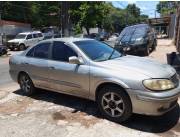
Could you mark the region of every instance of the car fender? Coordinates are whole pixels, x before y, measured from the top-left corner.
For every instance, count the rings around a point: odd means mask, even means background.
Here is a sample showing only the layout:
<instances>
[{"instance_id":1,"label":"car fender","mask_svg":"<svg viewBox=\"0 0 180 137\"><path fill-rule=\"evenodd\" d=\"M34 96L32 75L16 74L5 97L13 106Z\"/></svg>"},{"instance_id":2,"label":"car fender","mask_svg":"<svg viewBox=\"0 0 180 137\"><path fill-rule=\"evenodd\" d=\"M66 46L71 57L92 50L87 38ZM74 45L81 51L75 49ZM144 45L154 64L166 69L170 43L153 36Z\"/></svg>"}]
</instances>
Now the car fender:
<instances>
[{"instance_id":1,"label":"car fender","mask_svg":"<svg viewBox=\"0 0 180 137\"><path fill-rule=\"evenodd\" d=\"M102 84L106 83L110 83L118 85L125 89L129 88L129 87L126 83L119 79L111 78L105 78L101 80L96 82L95 86L90 85L93 87L90 87L90 92L89 99L94 100L95 100L96 94L95 96L97 88Z\"/></svg>"},{"instance_id":2,"label":"car fender","mask_svg":"<svg viewBox=\"0 0 180 137\"><path fill-rule=\"evenodd\" d=\"M26 48L26 46L25 42L21 42L21 44L20 42L18 46L22 44L25 45Z\"/></svg>"}]
</instances>

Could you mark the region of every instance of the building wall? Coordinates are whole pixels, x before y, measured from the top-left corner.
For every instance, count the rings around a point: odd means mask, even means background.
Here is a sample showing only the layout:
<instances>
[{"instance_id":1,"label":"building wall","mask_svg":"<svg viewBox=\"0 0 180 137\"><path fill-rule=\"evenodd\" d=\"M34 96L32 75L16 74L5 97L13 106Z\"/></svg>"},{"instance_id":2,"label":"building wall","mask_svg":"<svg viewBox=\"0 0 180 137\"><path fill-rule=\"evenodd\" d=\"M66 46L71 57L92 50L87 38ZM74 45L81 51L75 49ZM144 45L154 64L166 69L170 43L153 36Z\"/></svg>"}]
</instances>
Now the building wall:
<instances>
[{"instance_id":1,"label":"building wall","mask_svg":"<svg viewBox=\"0 0 180 137\"><path fill-rule=\"evenodd\" d=\"M11 21L0 20L0 36L1 36L0 40L0 44L2 43L4 44L9 40L13 38L19 33L24 32L31 31L31 25L29 24L17 22Z\"/></svg>"},{"instance_id":2,"label":"building wall","mask_svg":"<svg viewBox=\"0 0 180 137\"><path fill-rule=\"evenodd\" d=\"M10 35L17 35L19 33L27 31L30 31L32 29L29 27L20 26L10 25L2 25L4 26L0 26L0 32L1 34Z\"/></svg>"}]
</instances>

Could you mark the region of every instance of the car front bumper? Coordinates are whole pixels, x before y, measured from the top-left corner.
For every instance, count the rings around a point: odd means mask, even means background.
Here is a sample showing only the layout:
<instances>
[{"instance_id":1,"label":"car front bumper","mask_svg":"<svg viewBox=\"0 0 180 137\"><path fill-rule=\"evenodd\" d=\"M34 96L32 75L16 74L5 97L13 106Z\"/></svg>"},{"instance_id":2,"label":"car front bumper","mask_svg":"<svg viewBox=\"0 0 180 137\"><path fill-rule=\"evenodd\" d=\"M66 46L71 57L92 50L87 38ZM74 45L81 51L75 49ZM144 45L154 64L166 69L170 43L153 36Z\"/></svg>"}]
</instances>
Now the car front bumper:
<instances>
[{"instance_id":1,"label":"car front bumper","mask_svg":"<svg viewBox=\"0 0 180 137\"><path fill-rule=\"evenodd\" d=\"M160 92L144 91L135 90L131 89L127 89L127 91L131 99L133 111L133 113L143 114L148 115L154 115L156 116L161 115L171 110L175 107L177 106L178 97L180 96L180 86L179 86L176 88L171 90Z\"/></svg>"},{"instance_id":2,"label":"car front bumper","mask_svg":"<svg viewBox=\"0 0 180 137\"><path fill-rule=\"evenodd\" d=\"M121 52L123 52L127 54L136 55L142 52L146 51L146 50L148 43L143 43L145 44L131 46L120 46L116 46L116 49ZM127 47L128 47L128 51L127 48Z\"/></svg>"},{"instance_id":3,"label":"car front bumper","mask_svg":"<svg viewBox=\"0 0 180 137\"><path fill-rule=\"evenodd\" d=\"M20 43L8 43L8 48L18 48L19 44Z\"/></svg>"}]
</instances>

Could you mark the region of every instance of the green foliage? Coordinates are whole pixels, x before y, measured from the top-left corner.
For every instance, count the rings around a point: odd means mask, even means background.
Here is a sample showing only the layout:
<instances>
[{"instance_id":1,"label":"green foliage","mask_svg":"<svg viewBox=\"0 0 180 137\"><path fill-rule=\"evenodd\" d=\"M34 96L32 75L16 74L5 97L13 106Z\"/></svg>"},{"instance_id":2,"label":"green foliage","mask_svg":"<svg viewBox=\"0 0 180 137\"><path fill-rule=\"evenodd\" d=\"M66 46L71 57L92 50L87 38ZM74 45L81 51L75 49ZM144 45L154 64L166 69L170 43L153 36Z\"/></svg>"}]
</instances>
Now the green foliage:
<instances>
[{"instance_id":1,"label":"green foliage","mask_svg":"<svg viewBox=\"0 0 180 137\"><path fill-rule=\"evenodd\" d=\"M177 12L176 11L176 7L179 3L180 5L180 2L178 1L161 1L157 4L156 8L157 12L161 14L162 15L167 15L173 13Z\"/></svg>"},{"instance_id":2,"label":"green foliage","mask_svg":"<svg viewBox=\"0 0 180 137\"><path fill-rule=\"evenodd\" d=\"M74 33L75 35L83 33L82 32L82 30L80 24L76 24L78 25L75 25L74 29Z\"/></svg>"},{"instance_id":3,"label":"green foliage","mask_svg":"<svg viewBox=\"0 0 180 137\"><path fill-rule=\"evenodd\" d=\"M89 28L95 27L104 28L106 31L111 32L120 32L125 26L133 24L138 23L144 22L148 17L144 15L140 15L140 9L134 4L129 4L126 9L115 8L110 2L86 1L78 1L74 2L70 2L70 7L68 12L70 16L70 19L74 27L75 33L81 33L82 31L82 27L86 28L87 32L89 32ZM15 21L31 23L32 26L36 28L40 28L44 26L59 26L60 24L60 20L61 2L57 1L21 1L17 2L13 1L4 1L0 3L1 7L2 17L2 19Z\"/></svg>"},{"instance_id":4,"label":"green foliage","mask_svg":"<svg viewBox=\"0 0 180 137\"><path fill-rule=\"evenodd\" d=\"M58 16L59 10L58 2L54 2L44 1L41 2L37 1L16 1L6 1L2 2L2 19L24 22L31 23L33 27L39 27L51 25L58 25L59 20Z\"/></svg>"},{"instance_id":5,"label":"green foliage","mask_svg":"<svg viewBox=\"0 0 180 137\"><path fill-rule=\"evenodd\" d=\"M89 32L89 28L94 27L99 27L101 28L103 24L105 17L109 11L106 6L106 3L104 2L94 2L86 1L88 2L83 1L85 2L72 2L70 11L69 11L72 21L74 24L78 24L82 27L85 27L87 31L88 34Z\"/></svg>"}]
</instances>

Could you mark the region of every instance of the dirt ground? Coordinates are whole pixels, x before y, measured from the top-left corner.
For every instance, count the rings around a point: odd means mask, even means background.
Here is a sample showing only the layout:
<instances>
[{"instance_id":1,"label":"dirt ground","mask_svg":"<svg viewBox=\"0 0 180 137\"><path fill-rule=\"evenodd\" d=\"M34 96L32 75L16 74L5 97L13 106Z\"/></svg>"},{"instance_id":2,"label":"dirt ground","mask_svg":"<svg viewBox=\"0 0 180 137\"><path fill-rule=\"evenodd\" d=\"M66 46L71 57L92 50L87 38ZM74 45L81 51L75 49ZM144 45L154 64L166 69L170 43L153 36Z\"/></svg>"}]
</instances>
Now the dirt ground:
<instances>
[{"instance_id":1,"label":"dirt ground","mask_svg":"<svg viewBox=\"0 0 180 137\"><path fill-rule=\"evenodd\" d=\"M176 48L175 45L174 45L172 40L166 39L160 39L156 42L158 42L157 45L158 45L156 49L157 50L153 52L148 56L151 57L163 63L167 63L167 54L169 54L173 52L176 52Z\"/></svg>"},{"instance_id":2,"label":"dirt ground","mask_svg":"<svg viewBox=\"0 0 180 137\"><path fill-rule=\"evenodd\" d=\"M2 83L0 86L0 137L137 137L176 137L180 136L180 120L179 122L180 110L178 106L170 112L162 116L158 117L147 116L134 114L128 122L121 124L115 123L102 118L97 110L97 106L94 102L63 94L42 90L38 90L37 94L30 97L24 96L19 89L19 87L16 83L6 80L9 82ZM167 62L166 54L170 53L176 50L173 45L171 40L166 40L162 39L158 41L158 45L156 51L150 54L150 58L153 58L163 63ZM0 66L5 65L8 67L8 57L0 58ZM8 72L7 68L1 70L0 77L0 81L4 79L6 71ZM4 74L3 79L1 76Z\"/></svg>"}]
</instances>

